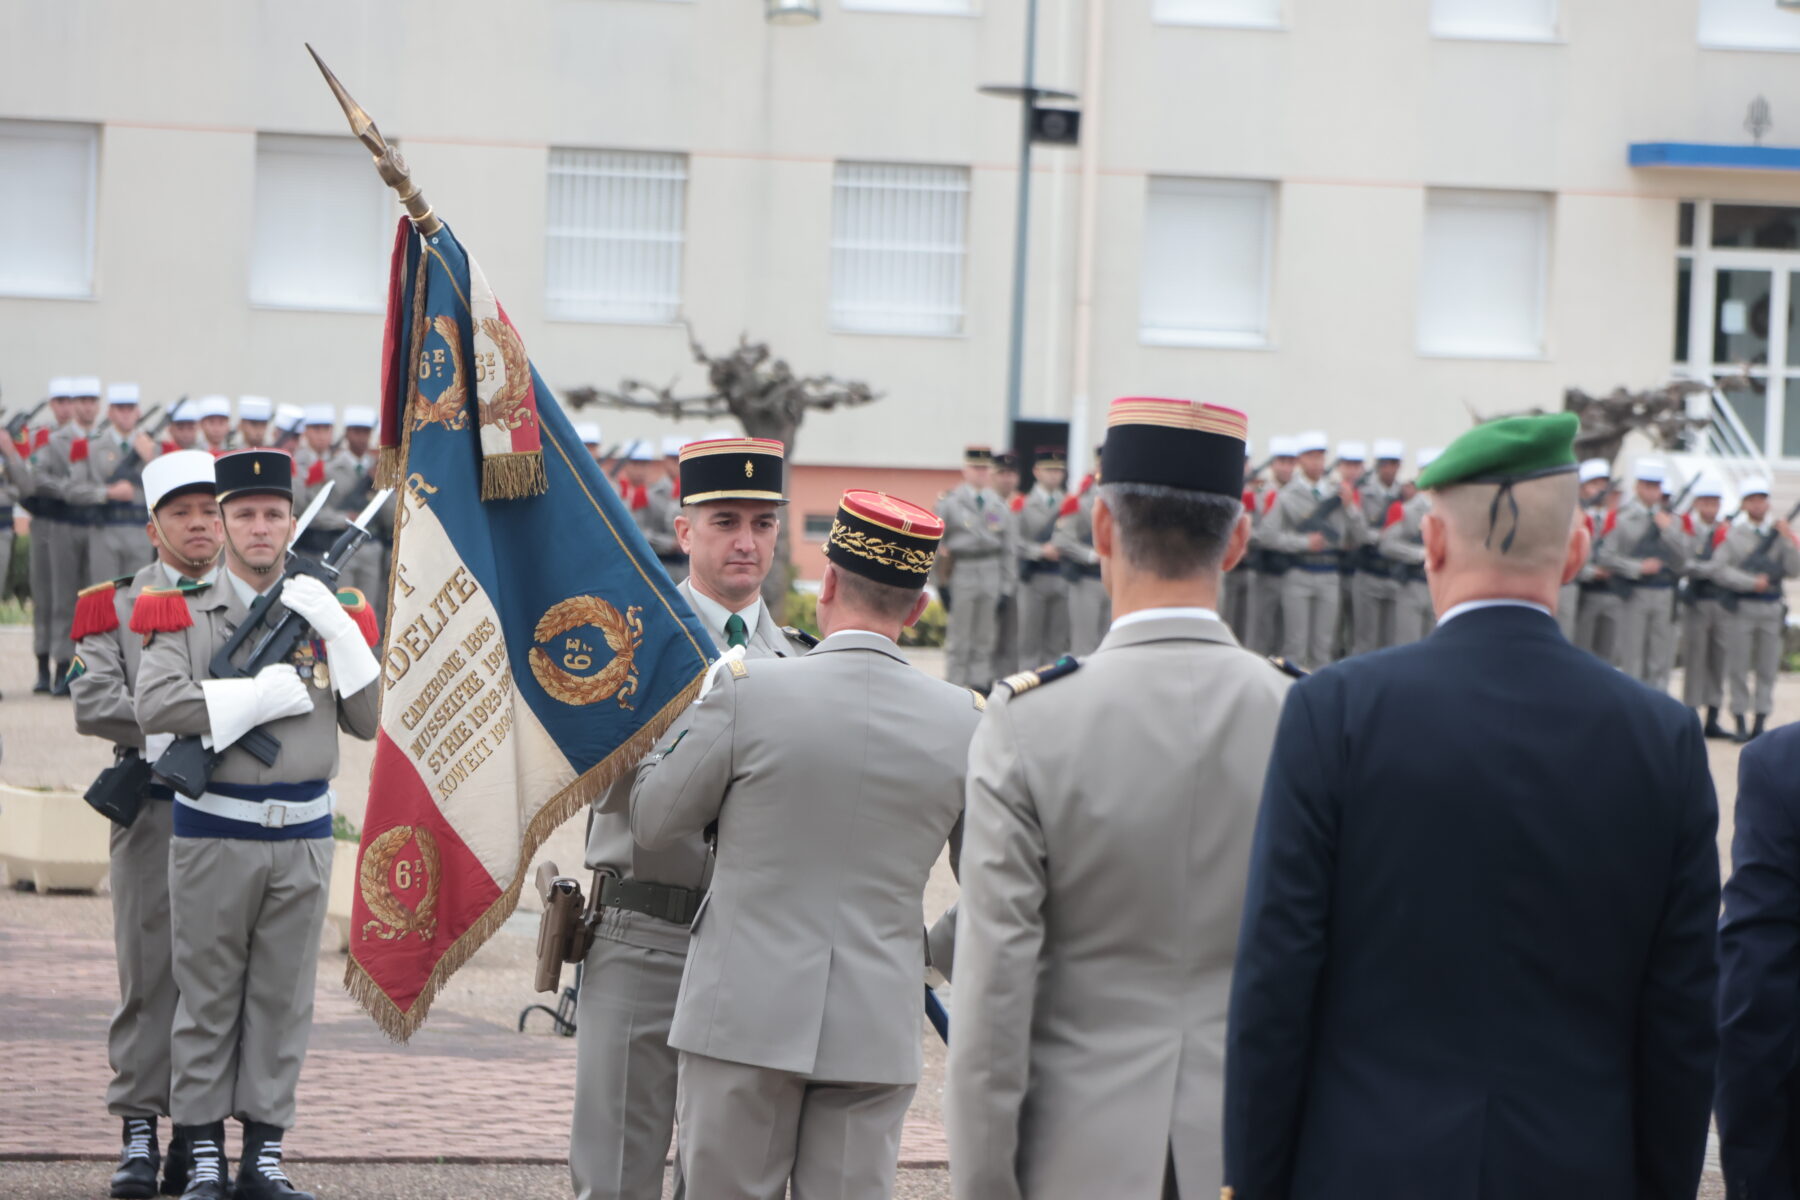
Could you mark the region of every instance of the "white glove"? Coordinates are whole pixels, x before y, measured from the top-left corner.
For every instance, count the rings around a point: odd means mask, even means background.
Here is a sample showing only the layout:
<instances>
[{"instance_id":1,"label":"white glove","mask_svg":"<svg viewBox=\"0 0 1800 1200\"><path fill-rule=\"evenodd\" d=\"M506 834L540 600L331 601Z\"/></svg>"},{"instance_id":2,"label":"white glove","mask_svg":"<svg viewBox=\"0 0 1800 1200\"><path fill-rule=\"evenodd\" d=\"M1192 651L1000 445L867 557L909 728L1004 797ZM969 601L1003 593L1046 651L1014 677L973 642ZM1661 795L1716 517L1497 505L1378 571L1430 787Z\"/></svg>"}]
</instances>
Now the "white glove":
<instances>
[{"instance_id":1,"label":"white glove","mask_svg":"<svg viewBox=\"0 0 1800 1200\"><path fill-rule=\"evenodd\" d=\"M336 595L317 579L311 576L299 575L288 579L282 587L281 603L305 620L321 638L329 644L344 635L361 638L354 621L344 609Z\"/></svg>"},{"instance_id":2,"label":"white glove","mask_svg":"<svg viewBox=\"0 0 1800 1200\"><path fill-rule=\"evenodd\" d=\"M283 663L266 667L254 677L203 681L202 688L208 713L213 748L222 751L252 729L271 721L311 713L313 701L308 689L292 665Z\"/></svg>"},{"instance_id":3,"label":"white glove","mask_svg":"<svg viewBox=\"0 0 1800 1200\"><path fill-rule=\"evenodd\" d=\"M379 674L378 665L356 622L345 610L335 594L315 577L297 576L287 580L282 589L282 604L305 620L326 644L327 656L334 687L340 697L351 696L373 683Z\"/></svg>"}]
</instances>

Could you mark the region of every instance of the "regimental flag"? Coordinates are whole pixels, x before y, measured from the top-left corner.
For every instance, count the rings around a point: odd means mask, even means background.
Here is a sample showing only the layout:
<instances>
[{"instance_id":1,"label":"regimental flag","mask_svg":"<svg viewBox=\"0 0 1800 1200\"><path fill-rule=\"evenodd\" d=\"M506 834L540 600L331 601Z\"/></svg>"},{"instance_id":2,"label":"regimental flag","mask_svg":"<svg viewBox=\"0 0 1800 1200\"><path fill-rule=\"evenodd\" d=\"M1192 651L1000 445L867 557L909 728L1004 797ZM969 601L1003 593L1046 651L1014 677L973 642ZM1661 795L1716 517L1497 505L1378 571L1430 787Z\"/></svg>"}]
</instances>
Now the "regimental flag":
<instances>
[{"instance_id":1,"label":"regimental flag","mask_svg":"<svg viewBox=\"0 0 1800 1200\"><path fill-rule=\"evenodd\" d=\"M527 868L540 842L644 754L697 692L712 645L532 366L506 313L447 227L424 237L402 218L392 261L383 373L383 474L398 487L380 727L359 860L346 985L389 1035L402 1041L420 1026L437 991L515 908Z\"/></svg>"}]
</instances>

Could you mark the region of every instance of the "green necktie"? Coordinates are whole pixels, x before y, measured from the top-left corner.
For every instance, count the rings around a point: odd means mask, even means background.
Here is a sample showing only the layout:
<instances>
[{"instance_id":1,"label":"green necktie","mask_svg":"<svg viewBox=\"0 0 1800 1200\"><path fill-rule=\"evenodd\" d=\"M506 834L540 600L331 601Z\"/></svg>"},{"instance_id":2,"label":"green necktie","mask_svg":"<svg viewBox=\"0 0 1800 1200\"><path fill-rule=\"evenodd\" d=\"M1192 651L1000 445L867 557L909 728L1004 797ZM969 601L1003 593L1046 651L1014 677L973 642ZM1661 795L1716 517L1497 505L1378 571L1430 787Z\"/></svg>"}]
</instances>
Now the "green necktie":
<instances>
[{"instance_id":1,"label":"green necktie","mask_svg":"<svg viewBox=\"0 0 1800 1200\"><path fill-rule=\"evenodd\" d=\"M729 618L725 627L729 647L738 647L747 644L747 626L741 614L733 613Z\"/></svg>"}]
</instances>

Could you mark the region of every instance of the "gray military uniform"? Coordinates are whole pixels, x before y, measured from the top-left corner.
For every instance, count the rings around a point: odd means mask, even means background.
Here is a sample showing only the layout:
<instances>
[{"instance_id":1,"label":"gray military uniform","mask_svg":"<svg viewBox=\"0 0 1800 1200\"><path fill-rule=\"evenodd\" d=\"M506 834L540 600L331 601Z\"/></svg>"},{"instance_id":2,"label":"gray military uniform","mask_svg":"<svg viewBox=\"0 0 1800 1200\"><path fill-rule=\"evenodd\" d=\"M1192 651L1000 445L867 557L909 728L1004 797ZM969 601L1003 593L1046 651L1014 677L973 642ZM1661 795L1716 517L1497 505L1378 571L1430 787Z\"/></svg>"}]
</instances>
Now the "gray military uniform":
<instances>
[{"instance_id":1,"label":"gray military uniform","mask_svg":"<svg viewBox=\"0 0 1800 1200\"><path fill-rule=\"evenodd\" d=\"M171 838L169 867L174 977L180 993L173 1030L171 1115L178 1125L204 1125L232 1116L289 1129L295 1121L295 1092L310 1031L318 949L333 862L330 832L320 837L267 841L218 836ZM248 612L228 571L221 571L218 584L187 596L192 627L152 637L143 653L135 704L145 734L200 735L211 729L202 681L212 678L210 662ZM274 766L266 766L239 746L228 748L212 780L251 793L283 785L328 781L337 773L339 730L368 741L377 733L377 687L373 684L341 699L315 671L311 713L273 721L266 728L283 746Z\"/></svg>"},{"instance_id":2,"label":"gray military uniform","mask_svg":"<svg viewBox=\"0 0 1800 1200\"><path fill-rule=\"evenodd\" d=\"M971 748L959 918L946 1108L953 1190L958 1200L1085 1200L1162 1195L1171 1165L1182 1196L1210 1196L1222 1178L1221 1139L1226 1019L1234 956L1259 798L1288 677L1262 658L1241 650L1223 622L1168 611L1115 628L1074 674L1008 696L1000 688Z\"/></svg>"},{"instance_id":3,"label":"gray military uniform","mask_svg":"<svg viewBox=\"0 0 1800 1200\"><path fill-rule=\"evenodd\" d=\"M1360 504L1337 505L1320 523L1328 532L1324 550L1310 550L1310 531L1302 527L1319 515L1321 508L1337 498L1338 488L1329 478L1322 478L1316 486L1299 473L1281 491L1267 517L1263 540L1266 547L1292 556L1292 565L1282 580L1283 653L1289 660L1308 669L1318 669L1333 661L1341 598L1340 572L1345 547L1358 546L1368 534L1368 524Z\"/></svg>"},{"instance_id":4,"label":"gray military uniform","mask_svg":"<svg viewBox=\"0 0 1800 1200\"><path fill-rule=\"evenodd\" d=\"M1257 653L1271 655L1281 653L1283 632L1281 602L1282 580L1289 568L1289 556L1270 549L1264 537L1270 527L1268 516L1279 494L1279 488L1272 485L1253 493L1253 524L1248 558L1252 559L1249 588L1247 628L1242 643Z\"/></svg>"},{"instance_id":5,"label":"gray military uniform","mask_svg":"<svg viewBox=\"0 0 1800 1200\"><path fill-rule=\"evenodd\" d=\"M672 578L678 581L686 577L687 559L681 551L674 527L674 518L681 512L682 502L675 494L674 480L666 474L646 487L646 503L633 510L634 519L660 561Z\"/></svg>"},{"instance_id":6,"label":"gray military uniform","mask_svg":"<svg viewBox=\"0 0 1800 1200\"><path fill-rule=\"evenodd\" d=\"M1618 589L1626 585L1613 581L1600 561L1607 538L1607 512L1603 503L1584 507L1592 539L1589 559L1577 574L1576 583L1580 595L1575 640L1577 646L1609 662L1614 660L1623 603Z\"/></svg>"},{"instance_id":7,"label":"gray military uniform","mask_svg":"<svg viewBox=\"0 0 1800 1200\"><path fill-rule=\"evenodd\" d=\"M1053 542L1058 514L1066 493L1035 485L1014 515L1019 577L1017 597L1018 648L1013 660L1019 667L1028 668L1051 662L1070 647L1069 582L1064 578L1060 563L1043 559L1043 545Z\"/></svg>"},{"instance_id":8,"label":"gray military uniform","mask_svg":"<svg viewBox=\"0 0 1800 1200\"><path fill-rule=\"evenodd\" d=\"M693 924L693 939L669 1041L681 1051L680 1156L688 1187L696 1197L780 1200L791 1178L796 1200L823 1196L871 1200L891 1193L903 1120L922 1067L922 894L934 864L961 819L968 744L979 718L980 697L917 672L892 642L875 633L838 632L800 660L754 663L718 675L714 688L688 712L683 732L641 767L632 799L632 824L640 842L652 848L685 843L716 822L717 864L711 890Z\"/></svg>"},{"instance_id":9,"label":"gray military uniform","mask_svg":"<svg viewBox=\"0 0 1800 1200\"><path fill-rule=\"evenodd\" d=\"M1378 539L1378 548L1383 557L1393 563L1398 592L1396 599L1393 645L1405 645L1422 639L1435 629L1435 612L1424 565L1425 556L1421 524L1423 516L1430 510L1430 498L1427 492L1418 492L1401 506L1399 520L1387 522Z\"/></svg>"},{"instance_id":10,"label":"gray military uniform","mask_svg":"<svg viewBox=\"0 0 1800 1200\"><path fill-rule=\"evenodd\" d=\"M318 526L339 533L366 507L377 491L373 476L378 454L373 450L359 458L346 447L339 450L326 464L327 477L333 484L331 497L315 522L327 522ZM377 613L385 613L385 592L388 564L384 546L378 538L372 538L349 561L338 581L339 586L359 589Z\"/></svg>"},{"instance_id":11,"label":"gray military uniform","mask_svg":"<svg viewBox=\"0 0 1800 1200\"><path fill-rule=\"evenodd\" d=\"M977 491L965 482L946 494L936 508L946 528L941 547L949 552L951 563L951 599L947 635L947 675L950 682L979 689L987 689L1000 672L995 668L999 652L998 605L1006 587L1002 572L1009 568L1007 529L1010 512L997 494L990 489Z\"/></svg>"},{"instance_id":12,"label":"gray military uniform","mask_svg":"<svg viewBox=\"0 0 1800 1200\"><path fill-rule=\"evenodd\" d=\"M1392 488L1384 486L1372 475L1362 481L1359 493L1364 520L1354 552L1357 567L1350 584L1352 624L1351 653L1367 653L1395 644L1397 613L1403 581L1380 550L1380 539L1392 509L1402 503L1403 489L1397 478Z\"/></svg>"},{"instance_id":13,"label":"gray military uniform","mask_svg":"<svg viewBox=\"0 0 1800 1200\"><path fill-rule=\"evenodd\" d=\"M1683 695L1685 705L1698 709L1721 709L1732 614L1726 612L1714 571L1722 562L1716 555L1729 530L1722 523L1694 520L1687 568L1688 587L1682 614L1682 660L1684 668Z\"/></svg>"},{"instance_id":14,"label":"gray military uniform","mask_svg":"<svg viewBox=\"0 0 1800 1200\"><path fill-rule=\"evenodd\" d=\"M87 577L81 580L79 587L139 571L154 554L143 530L148 519L142 484L143 462L136 462L120 477L133 488L130 500L113 500L106 495L113 476L123 462L134 458L130 435L119 433L104 416L94 432L87 435L85 458L70 462L62 493L72 518L85 523Z\"/></svg>"},{"instance_id":15,"label":"gray military uniform","mask_svg":"<svg viewBox=\"0 0 1800 1200\"><path fill-rule=\"evenodd\" d=\"M37 494L49 500L56 517L46 529L47 585L45 592L49 605L49 651L58 662L67 662L72 656L71 630L78 591L98 579L90 568L91 516L88 510L67 501L76 443L88 436L73 420L54 431L48 443L31 458Z\"/></svg>"},{"instance_id":16,"label":"gray military uniform","mask_svg":"<svg viewBox=\"0 0 1800 1200\"><path fill-rule=\"evenodd\" d=\"M124 1117L168 1116L170 1109L170 1035L178 998L172 968L168 862L173 812L167 788L159 786L147 797L130 827L110 827L110 883L120 1000L108 1028L108 1058L114 1074L107 1093L109 1112ZM154 561L113 592L116 628L87 636L76 643L76 666L70 687L78 733L112 741L119 750L146 750L134 707L134 691L139 672L143 639L129 629L133 604L145 587L171 588L182 577Z\"/></svg>"},{"instance_id":17,"label":"gray military uniform","mask_svg":"<svg viewBox=\"0 0 1800 1200\"><path fill-rule=\"evenodd\" d=\"M1773 712L1773 692L1781 661L1785 608L1782 580L1800 578L1800 547L1787 537L1775 535L1763 565L1749 561L1767 533L1775 532L1772 515L1760 527L1743 518L1736 522L1715 556L1714 578L1733 594L1727 602L1736 608L1728 624L1726 676L1729 683L1731 712L1736 716L1767 716ZM1771 585L1767 591L1755 591L1756 574L1767 574ZM1753 672L1756 677L1753 697L1748 679Z\"/></svg>"},{"instance_id":18,"label":"gray military uniform","mask_svg":"<svg viewBox=\"0 0 1800 1200\"><path fill-rule=\"evenodd\" d=\"M1652 511L1634 498L1622 504L1611 522L1598 560L1616 577L1631 580L1631 592L1623 598L1613 664L1630 676L1659 691L1666 690L1674 661L1675 638L1672 594L1677 575L1687 557L1686 537L1680 519L1671 517L1666 529L1657 530ZM1664 569L1652 576L1644 576L1640 564L1651 557L1660 560Z\"/></svg>"},{"instance_id":19,"label":"gray military uniform","mask_svg":"<svg viewBox=\"0 0 1800 1200\"><path fill-rule=\"evenodd\" d=\"M1060 551L1063 574L1068 584L1069 651L1077 655L1089 654L1098 645L1110 621L1110 601L1104 588L1098 554L1093 545L1092 510L1098 493L1096 484L1079 492L1073 510L1058 516L1053 541Z\"/></svg>"},{"instance_id":20,"label":"gray military uniform","mask_svg":"<svg viewBox=\"0 0 1800 1200\"><path fill-rule=\"evenodd\" d=\"M676 1106L677 1053L667 1042L690 940L687 925L613 906L606 909L586 961L577 1014L578 1056L570 1165L577 1200L659 1200ZM633 841L628 813L632 776L628 773L603 796L590 822L586 866L612 872L625 881L700 892L708 886L712 863L704 839L698 834L653 851ZM746 644L747 659L801 656L809 647L777 626L765 606ZM690 579L677 584L677 590L700 613ZM718 649L727 647L725 630L708 628Z\"/></svg>"},{"instance_id":21,"label":"gray military uniform","mask_svg":"<svg viewBox=\"0 0 1800 1200\"><path fill-rule=\"evenodd\" d=\"M5 600L4 587L10 573L15 539L13 529L16 503L29 498L31 494L32 478L28 462L23 455L15 460L10 453L0 452L0 600Z\"/></svg>"}]
</instances>

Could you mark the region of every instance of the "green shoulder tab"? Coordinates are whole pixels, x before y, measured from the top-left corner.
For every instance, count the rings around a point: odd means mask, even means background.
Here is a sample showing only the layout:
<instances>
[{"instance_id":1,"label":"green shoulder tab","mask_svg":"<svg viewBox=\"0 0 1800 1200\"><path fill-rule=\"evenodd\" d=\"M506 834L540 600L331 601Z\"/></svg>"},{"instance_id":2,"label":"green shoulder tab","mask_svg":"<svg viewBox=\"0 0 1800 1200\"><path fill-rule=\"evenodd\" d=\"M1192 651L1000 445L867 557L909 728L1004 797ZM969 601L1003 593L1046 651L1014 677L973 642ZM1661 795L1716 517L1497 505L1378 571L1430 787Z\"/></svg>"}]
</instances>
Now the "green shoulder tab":
<instances>
[{"instance_id":1,"label":"green shoulder tab","mask_svg":"<svg viewBox=\"0 0 1800 1200\"><path fill-rule=\"evenodd\" d=\"M1053 663L1033 670L1019 672L998 682L996 686L1005 686L1011 695L1016 696L1072 674L1079 669L1081 662L1074 655L1064 655Z\"/></svg>"},{"instance_id":2,"label":"green shoulder tab","mask_svg":"<svg viewBox=\"0 0 1800 1200\"><path fill-rule=\"evenodd\" d=\"M797 627L789 625L781 628L781 632L789 638L802 644L810 649L818 645L820 639Z\"/></svg>"},{"instance_id":3,"label":"green shoulder tab","mask_svg":"<svg viewBox=\"0 0 1800 1200\"><path fill-rule=\"evenodd\" d=\"M118 577L110 581L110 585L117 590L123 590L129 587L135 577L135 573Z\"/></svg>"},{"instance_id":4,"label":"green shoulder tab","mask_svg":"<svg viewBox=\"0 0 1800 1200\"><path fill-rule=\"evenodd\" d=\"M1294 679L1303 679L1309 677L1310 673L1284 657L1271 655L1267 657L1267 661L1278 670Z\"/></svg>"},{"instance_id":5,"label":"green shoulder tab","mask_svg":"<svg viewBox=\"0 0 1800 1200\"><path fill-rule=\"evenodd\" d=\"M177 586L177 590L185 595L190 595L205 591L212 586L212 582L204 579L193 579L184 577Z\"/></svg>"}]
</instances>

